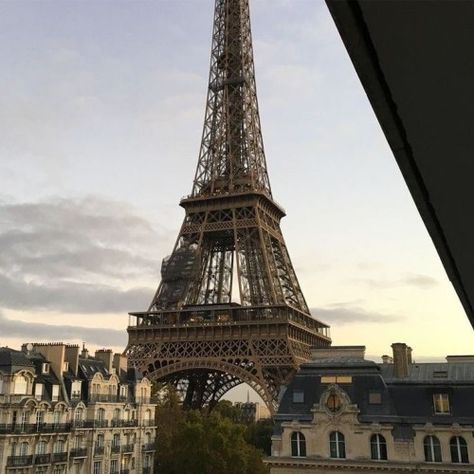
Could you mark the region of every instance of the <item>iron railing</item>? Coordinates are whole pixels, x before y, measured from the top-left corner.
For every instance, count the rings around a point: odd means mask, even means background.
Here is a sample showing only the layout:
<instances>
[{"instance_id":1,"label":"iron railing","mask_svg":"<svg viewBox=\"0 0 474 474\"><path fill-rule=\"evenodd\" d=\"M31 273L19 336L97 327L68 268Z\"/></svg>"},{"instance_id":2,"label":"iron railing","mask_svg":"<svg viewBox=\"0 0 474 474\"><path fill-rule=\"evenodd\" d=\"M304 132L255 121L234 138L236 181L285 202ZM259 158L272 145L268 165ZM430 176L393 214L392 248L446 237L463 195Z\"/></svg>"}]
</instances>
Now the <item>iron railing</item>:
<instances>
[{"instance_id":1,"label":"iron railing","mask_svg":"<svg viewBox=\"0 0 474 474\"><path fill-rule=\"evenodd\" d=\"M147 443L142 446L142 451L155 451L156 449L155 444L153 443Z\"/></svg>"},{"instance_id":2,"label":"iron railing","mask_svg":"<svg viewBox=\"0 0 474 474\"><path fill-rule=\"evenodd\" d=\"M69 432L71 429L71 423L29 423L27 424L0 424L0 434L20 434L43 433L54 433Z\"/></svg>"},{"instance_id":3,"label":"iron railing","mask_svg":"<svg viewBox=\"0 0 474 474\"><path fill-rule=\"evenodd\" d=\"M24 455L22 456L9 456L7 459L7 467L24 467L32 465L33 461L33 456L31 455Z\"/></svg>"},{"instance_id":4,"label":"iron railing","mask_svg":"<svg viewBox=\"0 0 474 474\"><path fill-rule=\"evenodd\" d=\"M122 448L122 453L133 453L135 448L135 445L133 444L129 444L127 445L123 445Z\"/></svg>"},{"instance_id":5,"label":"iron railing","mask_svg":"<svg viewBox=\"0 0 474 474\"><path fill-rule=\"evenodd\" d=\"M58 452L52 454L52 461L55 462L67 462L68 454L68 452Z\"/></svg>"},{"instance_id":6,"label":"iron railing","mask_svg":"<svg viewBox=\"0 0 474 474\"><path fill-rule=\"evenodd\" d=\"M73 458L87 457L87 448L78 448L71 450L70 456Z\"/></svg>"},{"instance_id":7,"label":"iron railing","mask_svg":"<svg viewBox=\"0 0 474 474\"><path fill-rule=\"evenodd\" d=\"M36 454L34 457L33 462L35 465L42 464L50 464L51 462L51 454Z\"/></svg>"},{"instance_id":8,"label":"iron railing","mask_svg":"<svg viewBox=\"0 0 474 474\"><path fill-rule=\"evenodd\" d=\"M121 447L120 445L112 445L111 448L111 452L114 453L120 453Z\"/></svg>"},{"instance_id":9,"label":"iron railing","mask_svg":"<svg viewBox=\"0 0 474 474\"><path fill-rule=\"evenodd\" d=\"M96 446L94 449L94 455L96 456L103 455L104 453L104 446Z\"/></svg>"},{"instance_id":10,"label":"iron railing","mask_svg":"<svg viewBox=\"0 0 474 474\"><path fill-rule=\"evenodd\" d=\"M138 425L138 421L137 419L129 420L122 420L118 419L120 420L112 420L111 422L111 426L114 427L137 427Z\"/></svg>"}]
</instances>

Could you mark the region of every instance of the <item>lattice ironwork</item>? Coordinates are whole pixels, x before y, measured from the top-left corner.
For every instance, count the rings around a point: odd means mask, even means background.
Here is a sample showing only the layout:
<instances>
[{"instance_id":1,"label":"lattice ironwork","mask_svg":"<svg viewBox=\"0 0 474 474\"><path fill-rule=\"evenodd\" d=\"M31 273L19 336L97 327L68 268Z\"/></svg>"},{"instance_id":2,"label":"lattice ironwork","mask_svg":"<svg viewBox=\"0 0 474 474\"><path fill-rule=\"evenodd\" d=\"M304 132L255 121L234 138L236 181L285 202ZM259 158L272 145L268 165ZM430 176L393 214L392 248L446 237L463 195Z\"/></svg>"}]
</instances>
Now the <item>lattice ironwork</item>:
<instances>
[{"instance_id":1,"label":"lattice ironwork","mask_svg":"<svg viewBox=\"0 0 474 474\"><path fill-rule=\"evenodd\" d=\"M129 328L128 356L131 362L150 376L185 388L184 402L190 406L211 405L228 390L240 382L248 382L273 410L280 387L304 360L309 359L309 346L330 344L326 325L312 318L299 284L280 227L280 220L286 213L273 199L268 177L257 102L248 0L216 0L212 42L210 74L202 140L197 169L191 194L180 202L186 214L172 254L163 260L161 272L162 280L147 312L132 314L138 319Z\"/></svg>"}]
</instances>

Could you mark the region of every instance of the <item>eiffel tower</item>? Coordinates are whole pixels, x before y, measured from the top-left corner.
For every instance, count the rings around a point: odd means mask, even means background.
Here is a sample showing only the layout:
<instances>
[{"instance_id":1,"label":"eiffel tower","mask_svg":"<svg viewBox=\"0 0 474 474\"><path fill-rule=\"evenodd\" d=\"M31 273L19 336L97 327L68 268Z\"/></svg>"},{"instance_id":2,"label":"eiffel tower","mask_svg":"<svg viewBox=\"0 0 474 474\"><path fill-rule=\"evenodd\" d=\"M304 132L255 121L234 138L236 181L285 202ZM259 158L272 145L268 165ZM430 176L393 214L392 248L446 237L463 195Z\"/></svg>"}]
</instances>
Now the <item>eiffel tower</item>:
<instances>
[{"instance_id":1,"label":"eiffel tower","mask_svg":"<svg viewBox=\"0 0 474 474\"><path fill-rule=\"evenodd\" d=\"M244 382L251 386L261 397L272 413L276 409L280 390L301 364L309 359L311 346L330 346L329 327L311 316L296 275L280 227L280 220L286 213L273 199L267 170L258 109L248 0L216 0L214 18L209 83L202 141L192 192L179 203L185 209L185 217L172 254L163 260L159 287L147 311L130 313L129 340L126 351L131 363L152 379L174 385L182 391L184 405L191 408L212 407L227 391Z\"/></svg>"}]
</instances>

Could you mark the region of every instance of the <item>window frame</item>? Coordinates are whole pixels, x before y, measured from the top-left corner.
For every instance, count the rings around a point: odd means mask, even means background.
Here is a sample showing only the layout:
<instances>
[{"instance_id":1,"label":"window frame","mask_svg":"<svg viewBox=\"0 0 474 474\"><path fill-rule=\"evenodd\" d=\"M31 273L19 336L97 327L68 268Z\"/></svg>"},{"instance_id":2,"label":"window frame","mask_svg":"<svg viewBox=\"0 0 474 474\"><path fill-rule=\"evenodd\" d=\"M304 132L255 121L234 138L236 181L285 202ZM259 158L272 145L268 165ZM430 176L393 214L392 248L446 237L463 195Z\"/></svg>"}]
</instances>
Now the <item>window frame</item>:
<instances>
[{"instance_id":1,"label":"window frame","mask_svg":"<svg viewBox=\"0 0 474 474\"><path fill-rule=\"evenodd\" d=\"M434 463L442 463L442 454L441 445L438 437L434 435L426 435L423 440L423 445L425 458L425 462ZM436 455L439 454L439 456Z\"/></svg>"},{"instance_id":2,"label":"window frame","mask_svg":"<svg viewBox=\"0 0 474 474\"><path fill-rule=\"evenodd\" d=\"M439 393L433 393L433 410L435 415L451 415L451 410L449 394L445 392ZM437 409L440 408L440 410Z\"/></svg>"},{"instance_id":3,"label":"window frame","mask_svg":"<svg viewBox=\"0 0 474 474\"><path fill-rule=\"evenodd\" d=\"M345 438L344 434L338 431L332 431L329 435L329 445L330 449L329 452L331 459L346 459Z\"/></svg>"},{"instance_id":4,"label":"window frame","mask_svg":"<svg viewBox=\"0 0 474 474\"><path fill-rule=\"evenodd\" d=\"M306 447L306 439L303 433L299 431L293 431L290 436L291 457L298 457L298 458L307 456Z\"/></svg>"},{"instance_id":5,"label":"window frame","mask_svg":"<svg viewBox=\"0 0 474 474\"><path fill-rule=\"evenodd\" d=\"M386 438L382 434L376 433L371 436L370 441L371 459L378 461L386 461L388 458Z\"/></svg>"},{"instance_id":6,"label":"window frame","mask_svg":"<svg viewBox=\"0 0 474 474\"><path fill-rule=\"evenodd\" d=\"M467 443L464 437L459 435L451 437L449 444L450 448L451 462L454 464L469 464L469 452ZM453 457L453 451L457 455Z\"/></svg>"}]
</instances>

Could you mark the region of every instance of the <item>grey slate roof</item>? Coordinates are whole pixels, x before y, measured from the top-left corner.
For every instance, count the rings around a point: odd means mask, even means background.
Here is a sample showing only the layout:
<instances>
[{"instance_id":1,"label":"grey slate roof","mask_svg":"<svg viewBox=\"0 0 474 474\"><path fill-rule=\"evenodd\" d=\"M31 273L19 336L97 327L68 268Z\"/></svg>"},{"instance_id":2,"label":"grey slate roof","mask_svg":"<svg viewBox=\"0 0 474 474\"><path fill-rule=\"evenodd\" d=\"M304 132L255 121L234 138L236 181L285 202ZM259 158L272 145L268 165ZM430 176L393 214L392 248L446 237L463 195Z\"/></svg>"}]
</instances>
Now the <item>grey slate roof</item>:
<instances>
[{"instance_id":1,"label":"grey slate roof","mask_svg":"<svg viewBox=\"0 0 474 474\"><path fill-rule=\"evenodd\" d=\"M34 365L26 356L23 352L8 348L9 347L0 347L0 370L5 373L13 373L19 370L24 369L34 369Z\"/></svg>"},{"instance_id":2,"label":"grey slate roof","mask_svg":"<svg viewBox=\"0 0 474 474\"><path fill-rule=\"evenodd\" d=\"M392 423L397 427L397 436L403 438L411 433L411 425L415 423L451 424L474 425L474 363L442 363L412 364L408 377L402 379L394 377L393 364L381 364L361 359L321 359L302 365L282 396L276 418L277 422L296 420L309 422L313 417L311 410L328 388L328 384L321 383L321 376L345 375L352 376L352 384L338 384L360 411L358 420L365 422ZM449 393L451 414L434 414L433 397L434 393ZM382 399L382 404L369 404L369 392L380 392ZM293 402L293 391L304 391L304 400L301 404Z\"/></svg>"}]
</instances>

